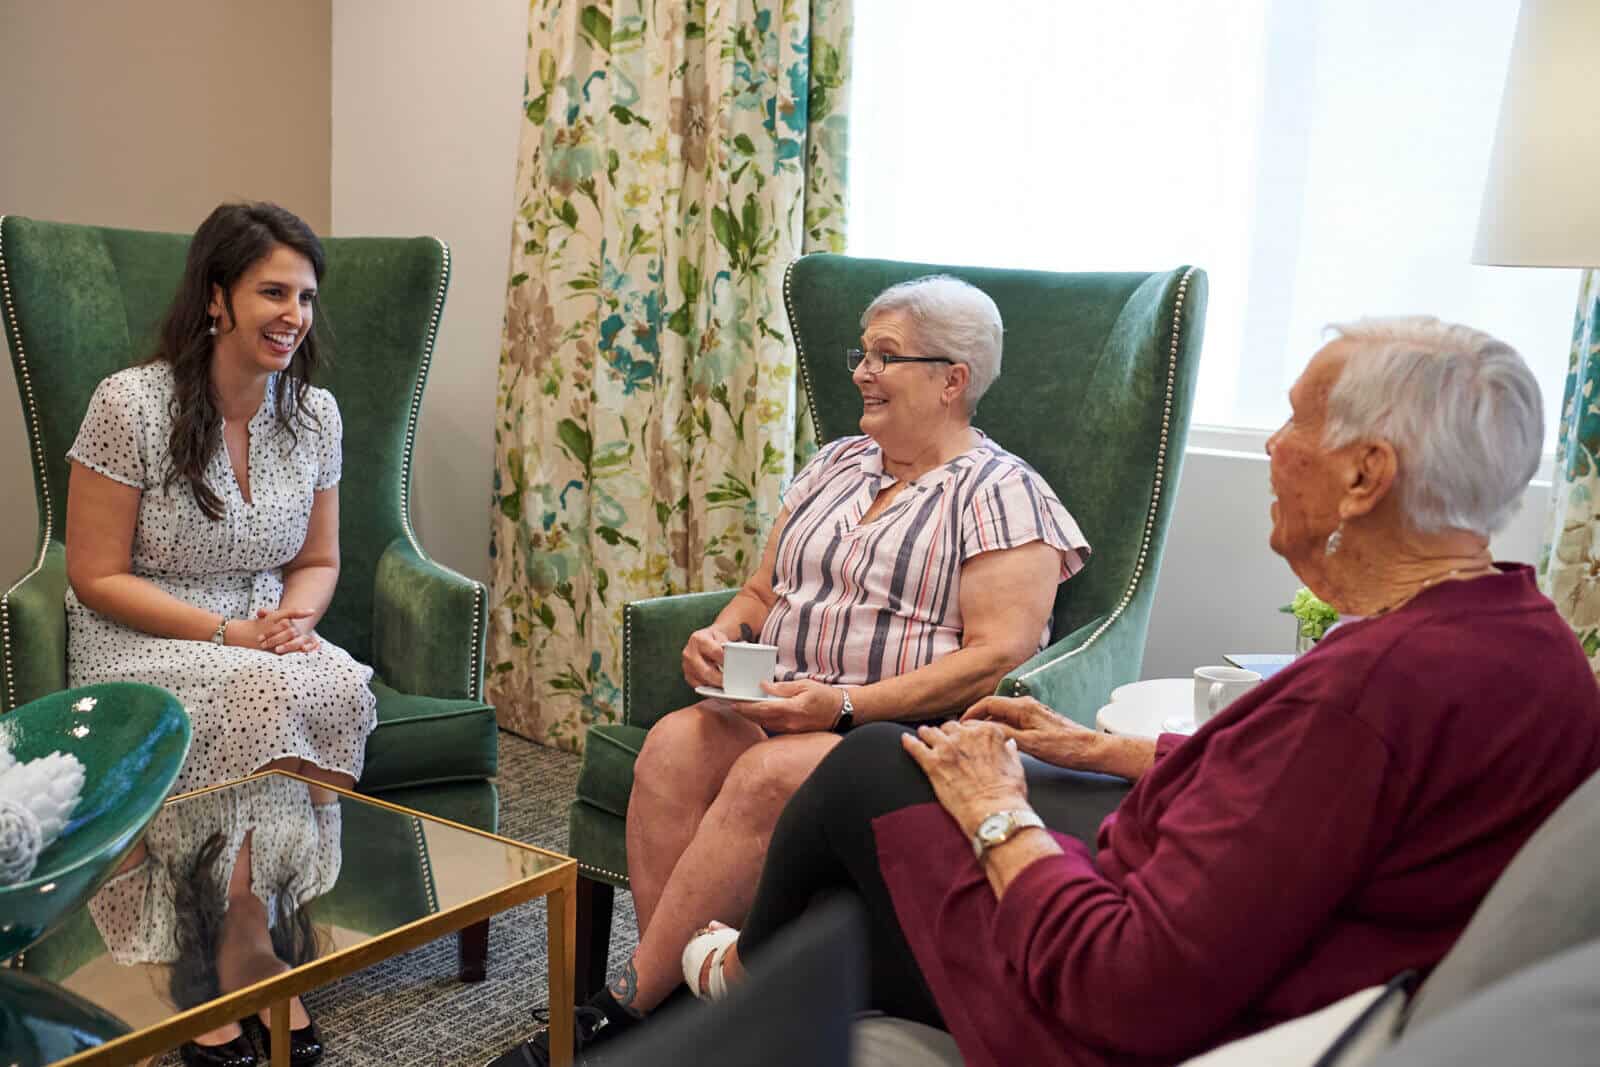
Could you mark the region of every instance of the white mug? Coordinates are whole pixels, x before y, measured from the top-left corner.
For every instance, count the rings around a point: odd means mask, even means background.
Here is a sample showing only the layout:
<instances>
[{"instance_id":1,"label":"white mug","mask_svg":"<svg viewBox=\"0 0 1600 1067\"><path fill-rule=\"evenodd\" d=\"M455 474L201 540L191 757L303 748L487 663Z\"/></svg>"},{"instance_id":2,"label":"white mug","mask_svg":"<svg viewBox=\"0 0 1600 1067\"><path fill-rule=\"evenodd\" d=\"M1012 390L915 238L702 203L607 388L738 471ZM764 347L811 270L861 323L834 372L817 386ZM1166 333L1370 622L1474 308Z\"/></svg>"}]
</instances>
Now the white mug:
<instances>
[{"instance_id":1,"label":"white mug","mask_svg":"<svg viewBox=\"0 0 1600 1067\"><path fill-rule=\"evenodd\" d=\"M731 696L763 698L768 696L759 683L773 680L778 650L775 645L746 642L728 642L723 645L723 691Z\"/></svg>"},{"instance_id":2,"label":"white mug","mask_svg":"<svg viewBox=\"0 0 1600 1067\"><path fill-rule=\"evenodd\" d=\"M1262 681L1262 676L1256 672L1232 667L1220 666L1206 666L1194 670L1194 720L1197 727L1203 725L1230 703Z\"/></svg>"}]
</instances>

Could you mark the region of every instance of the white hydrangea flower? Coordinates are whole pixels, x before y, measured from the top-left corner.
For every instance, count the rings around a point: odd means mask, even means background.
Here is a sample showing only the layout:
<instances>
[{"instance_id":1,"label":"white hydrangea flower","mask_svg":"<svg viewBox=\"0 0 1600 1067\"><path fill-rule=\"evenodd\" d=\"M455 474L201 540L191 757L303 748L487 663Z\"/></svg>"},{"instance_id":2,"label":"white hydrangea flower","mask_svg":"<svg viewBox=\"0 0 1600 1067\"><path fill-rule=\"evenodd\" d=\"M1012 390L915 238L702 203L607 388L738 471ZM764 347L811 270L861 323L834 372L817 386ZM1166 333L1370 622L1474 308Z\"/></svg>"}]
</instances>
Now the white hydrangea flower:
<instances>
[{"instance_id":1,"label":"white hydrangea flower","mask_svg":"<svg viewBox=\"0 0 1600 1067\"><path fill-rule=\"evenodd\" d=\"M16 799L0 796L0 885L9 885L23 881L31 874L42 848L42 834L39 821L30 808Z\"/></svg>"},{"instance_id":2,"label":"white hydrangea flower","mask_svg":"<svg viewBox=\"0 0 1600 1067\"><path fill-rule=\"evenodd\" d=\"M28 876L40 854L62 833L81 796L85 778L83 764L71 754L53 753L26 763L15 763L0 773L0 813L10 813L8 822L0 831L5 840L0 846L0 882L7 882L7 875L20 871L8 881L18 881Z\"/></svg>"}]
</instances>

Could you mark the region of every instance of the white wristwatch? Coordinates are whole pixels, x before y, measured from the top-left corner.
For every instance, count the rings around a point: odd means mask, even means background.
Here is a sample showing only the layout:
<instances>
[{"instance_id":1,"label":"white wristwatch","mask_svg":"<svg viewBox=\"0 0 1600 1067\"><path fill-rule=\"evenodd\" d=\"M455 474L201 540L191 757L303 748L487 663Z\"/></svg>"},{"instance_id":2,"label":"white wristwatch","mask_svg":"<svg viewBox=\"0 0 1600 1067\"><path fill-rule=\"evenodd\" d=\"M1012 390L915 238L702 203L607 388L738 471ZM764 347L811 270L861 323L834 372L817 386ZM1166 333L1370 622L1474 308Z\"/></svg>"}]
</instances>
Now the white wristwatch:
<instances>
[{"instance_id":1,"label":"white wristwatch","mask_svg":"<svg viewBox=\"0 0 1600 1067\"><path fill-rule=\"evenodd\" d=\"M993 813L983 819L971 839L975 855L981 861L986 851L1007 841L1021 830L1029 828L1044 828L1045 824L1038 814L1028 809L1017 809Z\"/></svg>"},{"instance_id":2,"label":"white wristwatch","mask_svg":"<svg viewBox=\"0 0 1600 1067\"><path fill-rule=\"evenodd\" d=\"M212 643L219 645L226 645L226 627L229 621L228 617L224 615L219 622L210 639Z\"/></svg>"}]
</instances>

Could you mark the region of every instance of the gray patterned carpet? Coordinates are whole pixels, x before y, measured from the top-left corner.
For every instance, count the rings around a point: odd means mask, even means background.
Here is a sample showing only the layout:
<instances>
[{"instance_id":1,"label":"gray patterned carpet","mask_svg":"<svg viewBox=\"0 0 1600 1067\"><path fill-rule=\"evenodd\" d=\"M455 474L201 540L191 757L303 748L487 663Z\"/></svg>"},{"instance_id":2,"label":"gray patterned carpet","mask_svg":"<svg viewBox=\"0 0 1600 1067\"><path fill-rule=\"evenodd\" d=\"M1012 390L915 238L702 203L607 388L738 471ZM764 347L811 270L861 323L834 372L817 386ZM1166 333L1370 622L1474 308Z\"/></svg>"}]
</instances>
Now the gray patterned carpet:
<instances>
[{"instance_id":1,"label":"gray patterned carpet","mask_svg":"<svg viewBox=\"0 0 1600 1067\"><path fill-rule=\"evenodd\" d=\"M487 981L471 985L457 981L455 937L448 937L355 974L305 996L306 1004L321 1028L328 1053L323 1062L330 1067L422 1064L440 1067L475 1067L537 1027L531 1011L546 1009L547 991L545 906L542 899L496 916L491 925L490 966ZM504 731L500 732L500 832L506 836L562 852L567 841L567 809L575 791L578 757L539 746ZM620 891L616 896L611 947L612 972L620 967L634 946L637 931L630 895ZM163 1059L161 1067L176 1067L179 1059L174 1054Z\"/></svg>"}]
</instances>

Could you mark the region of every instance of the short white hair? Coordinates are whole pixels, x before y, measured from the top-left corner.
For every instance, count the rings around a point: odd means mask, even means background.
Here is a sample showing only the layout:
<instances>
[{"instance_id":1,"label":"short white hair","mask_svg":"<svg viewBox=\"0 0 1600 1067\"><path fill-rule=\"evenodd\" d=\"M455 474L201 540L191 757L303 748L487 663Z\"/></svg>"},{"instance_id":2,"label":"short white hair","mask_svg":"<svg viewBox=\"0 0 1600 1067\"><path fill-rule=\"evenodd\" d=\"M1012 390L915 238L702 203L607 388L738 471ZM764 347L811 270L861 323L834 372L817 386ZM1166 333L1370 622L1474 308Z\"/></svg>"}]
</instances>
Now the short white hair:
<instances>
[{"instance_id":1,"label":"short white hair","mask_svg":"<svg viewBox=\"0 0 1600 1067\"><path fill-rule=\"evenodd\" d=\"M1413 528L1427 534L1456 528L1487 537L1504 527L1515 513L1540 461L1544 434L1543 407L1538 382L1517 350L1484 332L1424 316L1367 319L1328 327L1353 348L1328 398L1324 442L1331 450L1360 441L1387 440L1399 456L1398 492L1402 510Z\"/></svg>"},{"instance_id":2,"label":"short white hair","mask_svg":"<svg viewBox=\"0 0 1600 1067\"><path fill-rule=\"evenodd\" d=\"M880 293L867 307L860 320L864 330L877 315L902 311L908 315L921 351L909 354L944 357L969 367L969 382L964 394L968 416L974 413L981 398L1000 373L1003 329L1000 313L993 300L980 289L950 275L930 275L894 285Z\"/></svg>"}]
</instances>

